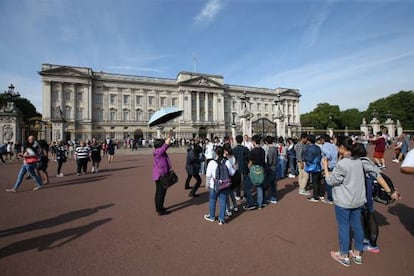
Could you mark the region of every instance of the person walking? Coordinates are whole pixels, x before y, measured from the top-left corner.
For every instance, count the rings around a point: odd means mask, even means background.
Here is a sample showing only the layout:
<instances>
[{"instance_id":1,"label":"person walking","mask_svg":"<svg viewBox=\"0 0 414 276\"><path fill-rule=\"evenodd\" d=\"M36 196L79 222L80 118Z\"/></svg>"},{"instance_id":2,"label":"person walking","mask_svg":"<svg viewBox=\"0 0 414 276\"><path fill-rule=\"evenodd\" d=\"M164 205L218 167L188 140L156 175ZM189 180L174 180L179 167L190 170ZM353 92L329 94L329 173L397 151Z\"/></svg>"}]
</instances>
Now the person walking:
<instances>
[{"instance_id":1,"label":"person walking","mask_svg":"<svg viewBox=\"0 0 414 276\"><path fill-rule=\"evenodd\" d=\"M35 182L37 186L32 189L35 191L41 189L43 185L41 178L37 175L35 171L39 157L38 156L38 151L40 151L40 147L35 142L34 136L29 136L23 148L23 152L20 154L23 158L23 163L19 171L14 187L10 189L6 189L6 192L17 192L23 180L26 173L28 173Z\"/></svg>"},{"instance_id":2,"label":"person walking","mask_svg":"<svg viewBox=\"0 0 414 276\"><path fill-rule=\"evenodd\" d=\"M68 154L67 150L67 146L63 140L60 140L58 144L56 146L56 159L58 164L57 169L57 177L63 177L64 175L61 171L64 162L65 163L67 160L67 154Z\"/></svg>"},{"instance_id":3,"label":"person walking","mask_svg":"<svg viewBox=\"0 0 414 276\"><path fill-rule=\"evenodd\" d=\"M80 141L80 145L75 149L75 158L77 162L77 176L81 176L80 175L82 171L84 175L85 174L87 173L87 166L90 156L90 148L87 146L86 145L84 141Z\"/></svg>"},{"instance_id":4,"label":"person walking","mask_svg":"<svg viewBox=\"0 0 414 276\"><path fill-rule=\"evenodd\" d=\"M164 206L164 203L167 190L162 184L159 178L171 170L171 163L168 156L167 151L170 145L173 132L174 131L170 130L166 139L154 139L154 146L153 157L154 155L153 164L153 173L152 175L156 185L154 201L155 201L155 209L159 216L166 215L170 213Z\"/></svg>"},{"instance_id":5,"label":"person walking","mask_svg":"<svg viewBox=\"0 0 414 276\"><path fill-rule=\"evenodd\" d=\"M98 173L99 171L99 166L101 161L101 157L102 147L100 143L99 144L95 138L92 138L92 142L90 146L91 152L92 167L91 170L92 173Z\"/></svg>"},{"instance_id":6,"label":"person walking","mask_svg":"<svg viewBox=\"0 0 414 276\"><path fill-rule=\"evenodd\" d=\"M384 154L386 149L387 143L381 132L377 132L376 137L370 140L372 141L372 142L375 146L374 150L374 154L373 156L376 163L379 168L386 168Z\"/></svg>"},{"instance_id":7,"label":"person walking","mask_svg":"<svg viewBox=\"0 0 414 276\"><path fill-rule=\"evenodd\" d=\"M202 181L200 176L200 172L201 162L205 160L202 154L202 149L200 145L196 144L194 144L194 146L188 151L186 159L186 166L187 178L185 182L185 189L191 189L191 190L188 195L190 197L197 197L200 196L196 193L201 184ZM196 180L196 183L191 188L190 184L190 181L193 176Z\"/></svg>"},{"instance_id":8,"label":"person walking","mask_svg":"<svg viewBox=\"0 0 414 276\"><path fill-rule=\"evenodd\" d=\"M364 234L361 221L362 208L366 202L366 192L364 179L365 179L362 162L354 152L358 144L353 144L353 140L349 137L338 137L337 145L340 158L332 172L329 169L329 162L327 158L323 158L322 162L325 175L326 183L333 186L332 191L333 199L335 206L335 213L338 226L339 246L339 251L331 251L331 257L336 261L345 266L350 266L350 256L355 264L362 264L362 257ZM354 249L350 250L351 238L351 230L352 230L354 241Z\"/></svg>"}]
</instances>

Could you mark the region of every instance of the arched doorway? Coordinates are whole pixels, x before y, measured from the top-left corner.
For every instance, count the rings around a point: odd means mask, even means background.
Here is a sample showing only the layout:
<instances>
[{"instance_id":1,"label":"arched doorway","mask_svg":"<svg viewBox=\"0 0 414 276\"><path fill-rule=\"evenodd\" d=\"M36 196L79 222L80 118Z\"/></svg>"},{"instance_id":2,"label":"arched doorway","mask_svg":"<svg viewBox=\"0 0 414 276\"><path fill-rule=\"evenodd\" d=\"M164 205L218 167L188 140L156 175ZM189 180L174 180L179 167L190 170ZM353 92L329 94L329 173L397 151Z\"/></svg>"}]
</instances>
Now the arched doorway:
<instances>
[{"instance_id":1,"label":"arched doorway","mask_svg":"<svg viewBox=\"0 0 414 276\"><path fill-rule=\"evenodd\" d=\"M198 136L201 138L206 138L207 134L207 130L206 127L200 127L198 132Z\"/></svg>"}]
</instances>

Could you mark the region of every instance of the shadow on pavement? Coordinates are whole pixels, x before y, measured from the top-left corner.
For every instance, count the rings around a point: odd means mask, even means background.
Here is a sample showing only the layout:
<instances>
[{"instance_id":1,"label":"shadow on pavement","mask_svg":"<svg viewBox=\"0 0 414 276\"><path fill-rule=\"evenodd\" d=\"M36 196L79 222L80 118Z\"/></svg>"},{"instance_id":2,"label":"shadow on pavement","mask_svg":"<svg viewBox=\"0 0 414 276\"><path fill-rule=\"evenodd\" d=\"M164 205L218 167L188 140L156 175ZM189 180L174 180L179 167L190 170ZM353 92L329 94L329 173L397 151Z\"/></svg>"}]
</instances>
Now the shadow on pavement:
<instances>
[{"instance_id":1,"label":"shadow on pavement","mask_svg":"<svg viewBox=\"0 0 414 276\"><path fill-rule=\"evenodd\" d=\"M171 205L167 207L166 207L169 211L174 212L187 207L194 205L201 205L209 201L209 193L207 192L201 192L203 193L198 193L199 195L199 197L190 198L187 200L183 202Z\"/></svg>"},{"instance_id":2,"label":"shadow on pavement","mask_svg":"<svg viewBox=\"0 0 414 276\"><path fill-rule=\"evenodd\" d=\"M66 213L47 219L24 225L16 227L3 230L0 230L0 237L4 237L18 234L36 230L41 229L48 228L63 224L83 217L89 216L98 212L99 210L108 208L113 206L114 204L110 204L102 205L97 207L84 209L73 211Z\"/></svg>"},{"instance_id":3,"label":"shadow on pavement","mask_svg":"<svg viewBox=\"0 0 414 276\"><path fill-rule=\"evenodd\" d=\"M105 218L107 219L98 220L89 224L83 226L71 228L57 232L36 237L12 243L11 244L0 249L0 259L8 256L29 250L36 249L39 251L60 247L86 234L95 228L108 222L112 220L112 218ZM58 241L62 241L57 244L52 246L53 242L54 243Z\"/></svg>"},{"instance_id":4,"label":"shadow on pavement","mask_svg":"<svg viewBox=\"0 0 414 276\"><path fill-rule=\"evenodd\" d=\"M397 203L397 204L389 208L388 212L393 215L397 216L402 224L408 231L413 237L414 235L414 215L413 217L414 212L414 208L412 208L406 205L401 203Z\"/></svg>"}]
</instances>

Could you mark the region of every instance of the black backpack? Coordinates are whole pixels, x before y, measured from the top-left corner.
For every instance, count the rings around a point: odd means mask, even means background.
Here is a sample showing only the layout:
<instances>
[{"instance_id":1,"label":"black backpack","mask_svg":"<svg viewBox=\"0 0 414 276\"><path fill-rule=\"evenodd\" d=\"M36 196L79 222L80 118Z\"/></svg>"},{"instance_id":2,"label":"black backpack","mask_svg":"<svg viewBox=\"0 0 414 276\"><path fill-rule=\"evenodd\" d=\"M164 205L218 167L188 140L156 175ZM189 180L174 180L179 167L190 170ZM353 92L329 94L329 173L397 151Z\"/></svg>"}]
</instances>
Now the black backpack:
<instances>
[{"instance_id":1,"label":"black backpack","mask_svg":"<svg viewBox=\"0 0 414 276\"><path fill-rule=\"evenodd\" d=\"M220 160L221 161L216 160L217 166L215 175L214 180L214 187L217 193L221 191L231 186L231 179L227 166L225 165L226 159L224 158Z\"/></svg>"},{"instance_id":2,"label":"black backpack","mask_svg":"<svg viewBox=\"0 0 414 276\"><path fill-rule=\"evenodd\" d=\"M373 200L377 202L382 204L387 205L395 201L382 187L377 181L376 179L373 179L372 184L373 182L373 187L372 194ZM386 175L382 173L380 173L383 178L388 185L392 193L395 189L392 180Z\"/></svg>"}]
</instances>

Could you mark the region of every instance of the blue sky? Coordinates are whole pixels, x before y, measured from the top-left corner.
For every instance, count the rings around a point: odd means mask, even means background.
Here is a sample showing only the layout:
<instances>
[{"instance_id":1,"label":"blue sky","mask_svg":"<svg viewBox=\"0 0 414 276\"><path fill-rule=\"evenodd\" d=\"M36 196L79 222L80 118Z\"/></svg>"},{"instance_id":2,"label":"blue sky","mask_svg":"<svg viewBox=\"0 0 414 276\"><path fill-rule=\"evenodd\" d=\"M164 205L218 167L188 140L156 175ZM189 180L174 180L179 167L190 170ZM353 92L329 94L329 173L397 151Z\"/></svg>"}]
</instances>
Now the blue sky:
<instances>
[{"instance_id":1,"label":"blue sky","mask_svg":"<svg viewBox=\"0 0 414 276\"><path fill-rule=\"evenodd\" d=\"M343 110L350 108L365 110L370 102L402 90L414 90L414 1L408 0L279 0L52 0L1 0L0 5L0 91L6 90L10 83L41 112L41 82L38 73L43 63L90 67L96 71L175 79L180 70L223 75L225 83L270 88L283 87L300 89L301 96L300 113L312 111L318 103L325 102L337 105Z\"/></svg>"}]
</instances>

